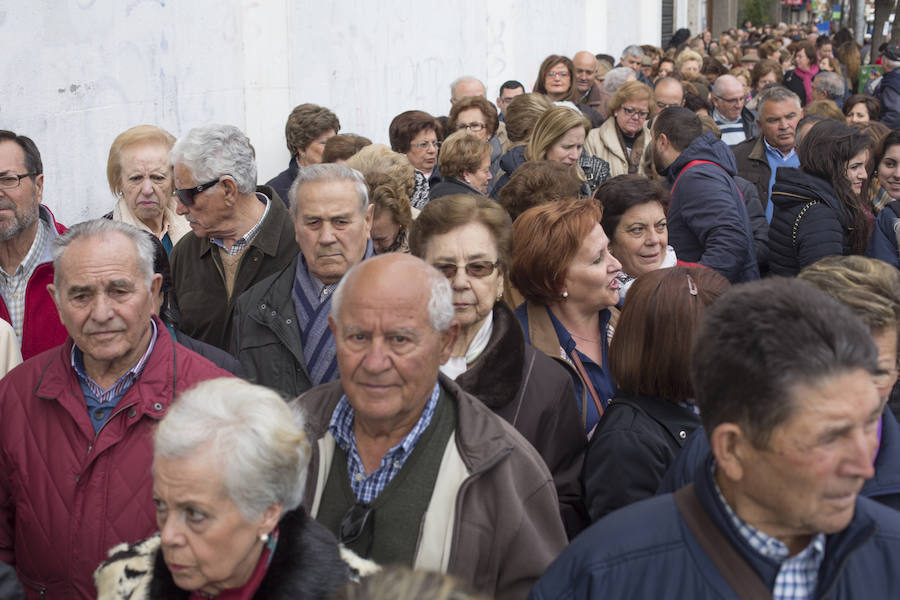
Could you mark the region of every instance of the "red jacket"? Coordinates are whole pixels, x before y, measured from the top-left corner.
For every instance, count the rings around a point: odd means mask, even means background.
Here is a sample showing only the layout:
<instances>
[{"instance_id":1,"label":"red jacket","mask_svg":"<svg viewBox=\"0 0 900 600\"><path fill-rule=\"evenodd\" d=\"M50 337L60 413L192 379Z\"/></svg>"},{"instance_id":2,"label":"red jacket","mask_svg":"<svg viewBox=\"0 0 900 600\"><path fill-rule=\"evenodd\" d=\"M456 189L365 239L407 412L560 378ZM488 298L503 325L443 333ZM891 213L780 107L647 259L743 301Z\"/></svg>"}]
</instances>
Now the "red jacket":
<instances>
[{"instance_id":1,"label":"red jacket","mask_svg":"<svg viewBox=\"0 0 900 600\"><path fill-rule=\"evenodd\" d=\"M67 332L60 320L56 306L46 287L53 282L54 270L52 262L46 262L38 266L27 283L25 295L25 310L21 346L21 350L24 360L63 343L67 337ZM67 231L66 227L56 222L50 210L40 205L41 217L51 225L51 233L54 237ZM4 299L0 295L0 318L12 323Z\"/></svg>"},{"instance_id":2,"label":"red jacket","mask_svg":"<svg viewBox=\"0 0 900 600\"><path fill-rule=\"evenodd\" d=\"M115 411L96 436L88 414L79 381L71 365L72 340L22 363L0 381L0 560L14 565L28 598L96 598L92 574L113 546L121 542L135 543L157 531L152 491L152 433L157 421L165 415L175 396L199 381L231 375L172 340L161 321L156 321L159 334L141 376L120 400Z\"/></svg>"}]
</instances>

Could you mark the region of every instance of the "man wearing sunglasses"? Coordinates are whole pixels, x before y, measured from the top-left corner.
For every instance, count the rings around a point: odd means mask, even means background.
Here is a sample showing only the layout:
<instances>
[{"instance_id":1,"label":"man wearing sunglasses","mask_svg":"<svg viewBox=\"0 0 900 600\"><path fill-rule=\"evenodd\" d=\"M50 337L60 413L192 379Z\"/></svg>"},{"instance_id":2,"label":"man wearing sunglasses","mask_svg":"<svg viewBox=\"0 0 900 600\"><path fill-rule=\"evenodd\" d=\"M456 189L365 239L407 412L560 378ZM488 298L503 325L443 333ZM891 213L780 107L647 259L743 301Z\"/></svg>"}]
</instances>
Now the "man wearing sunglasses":
<instances>
[{"instance_id":1,"label":"man wearing sunglasses","mask_svg":"<svg viewBox=\"0 0 900 600\"><path fill-rule=\"evenodd\" d=\"M534 448L508 424L438 370L449 357L458 332L448 278L418 258L402 254L384 254L365 261L349 271L335 290L329 322L336 341L340 380L312 389L297 400L307 416L307 431L313 440L304 505L350 549L381 564L397 563L424 569L450 573L498 600L523 598L534 582L567 543L550 474Z\"/></svg>"},{"instance_id":2,"label":"man wearing sunglasses","mask_svg":"<svg viewBox=\"0 0 900 600\"><path fill-rule=\"evenodd\" d=\"M173 279L182 318L181 330L189 336L226 350L232 337L233 308L239 295L259 281L280 270L296 256L297 251L291 219L283 202L271 187L258 185L254 150L248 139L238 128L228 125L208 125L193 129L176 143L171 152L179 214L185 216L192 229L174 248L170 257Z\"/></svg>"}]
</instances>

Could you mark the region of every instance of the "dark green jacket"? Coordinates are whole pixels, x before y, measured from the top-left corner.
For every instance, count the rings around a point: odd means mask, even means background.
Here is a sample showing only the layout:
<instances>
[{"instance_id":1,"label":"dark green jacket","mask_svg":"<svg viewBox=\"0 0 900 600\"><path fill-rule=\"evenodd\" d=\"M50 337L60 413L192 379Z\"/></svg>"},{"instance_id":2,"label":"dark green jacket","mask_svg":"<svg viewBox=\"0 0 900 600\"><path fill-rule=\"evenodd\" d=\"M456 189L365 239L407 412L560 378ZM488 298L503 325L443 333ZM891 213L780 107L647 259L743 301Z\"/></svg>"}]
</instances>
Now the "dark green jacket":
<instances>
[{"instance_id":1,"label":"dark green jacket","mask_svg":"<svg viewBox=\"0 0 900 600\"><path fill-rule=\"evenodd\" d=\"M232 337L233 309L238 297L251 286L281 269L297 255L299 249L295 241L293 223L284 204L270 186L257 186L257 192L265 194L271 201L271 208L259 231L245 252L237 272L232 295L229 299L226 292L223 267L216 247L206 238L199 238L192 232L184 236L174 248L170 257L174 285L182 318L182 331L192 337L227 351Z\"/></svg>"}]
</instances>

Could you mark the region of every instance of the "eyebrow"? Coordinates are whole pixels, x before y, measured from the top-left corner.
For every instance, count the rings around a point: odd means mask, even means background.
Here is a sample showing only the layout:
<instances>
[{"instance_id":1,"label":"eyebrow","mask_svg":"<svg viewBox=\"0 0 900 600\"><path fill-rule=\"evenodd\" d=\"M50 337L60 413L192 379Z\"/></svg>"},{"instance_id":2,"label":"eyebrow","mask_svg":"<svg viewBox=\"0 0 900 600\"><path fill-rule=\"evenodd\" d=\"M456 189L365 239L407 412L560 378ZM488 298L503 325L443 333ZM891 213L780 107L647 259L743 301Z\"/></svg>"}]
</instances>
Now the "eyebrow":
<instances>
[{"instance_id":1,"label":"eyebrow","mask_svg":"<svg viewBox=\"0 0 900 600\"><path fill-rule=\"evenodd\" d=\"M466 256L467 260L478 260L487 258L487 254L483 252L479 252ZM440 256L435 258L434 262L454 262L457 258L450 256Z\"/></svg>"},{"instance_id":2,"label":"eyebrow","mask_svg":"<svg viewBox=\"0 0 900 600\"><path fill-rule=\"evenodd\" d=\"M301 217L305 220L311 220L315 219L324 220L331 220L343 218L348 219L352 217L356 213L350 212L346 213L342 213L335 215L328 215L308 214L304 213Z\"/></svg>"}]
</instances>

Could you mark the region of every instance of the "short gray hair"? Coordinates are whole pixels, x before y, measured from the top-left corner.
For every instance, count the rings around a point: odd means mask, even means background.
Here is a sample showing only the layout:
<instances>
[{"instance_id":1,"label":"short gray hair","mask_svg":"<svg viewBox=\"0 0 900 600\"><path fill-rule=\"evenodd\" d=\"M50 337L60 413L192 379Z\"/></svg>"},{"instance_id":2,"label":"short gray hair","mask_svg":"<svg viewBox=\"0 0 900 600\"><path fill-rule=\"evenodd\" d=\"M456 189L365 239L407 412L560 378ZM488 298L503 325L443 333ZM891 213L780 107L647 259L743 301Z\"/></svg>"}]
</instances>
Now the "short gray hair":
<instances>
[{"instance_id":1,"label":"short gray hair","mask_svg":"<svg viewBox=\"0 0 900 600\"><path fill-rule=\"evenodd\" d=\"M845 92L845 85L841 76L837 73L826 71L820 71L813 79L812 86L825 93L828 99L833 100L837 100L843 97Z\"/></svg>"},{"instance_id":2,"label":"short gray hair","mask_svg":"<svg viewBox=\"0 0 900 600\"><path fill-rule=\"evenodd\" d=\"M176 142L169 154L172 165L181 164L190 169L196 183L201 184L219 177L227 175L233 178L240 193L247 194L255 192L257 181L257 169L254 150L247 136L237 127L221 124L212 124L194 128Z\"/></svg>"},{"instance_id":3,"label":"short gray hair","mask_svg":"<svg viewBox=\"0 0 900 600\"><path fill-rule=\"evenodd\" d=\"M53 240L51 249L53 258L54 276L53 282L56 289L56 296L59 300L61 278L64 277L61 262L63 254L71 243L81 238L104 237L114 233L121 233L135 244L137 267L149 291L154 273L154 262L155 250L154 245L148 233L121 221L116 221L104 218L100 218L75 224L64 233Z\"/></svg>"},{"instance_id":4,"label":"short gray hair","mask_svg":"<svg viewBox=\"0 0 900 600\"><path fill-rule=\"evenodd\" d=\"M302 185L314 182L327 181L347 181L353 183L360 203L360 211L364 213L369 204L368 191L364 176L357 170L344 165L329 163L321 163L300 168L288 192L288 196L290 207L290 214L296 219L299 203L297 192Z\"/></svg>"},{"instance_id":5,"label":"short gray hair","mask_svg":"<svg viewBox=\"0 0 900 600\"><path fill-rule=\"evenodd\" d=\"M617 67L607 72L604 78L603 89L610 94L614 94L627 81L629 77L636 77L636 72L629 67L623 67Z\"/></svg>"},{"instance_id":6,"label":"short gray hair","mask_svg":"<svg viewBox=\"0 0 900 600\"><path fill-rule=\"evenodd\" d=\"M758 94L757 111L761 114L763 109L763 105L768 102L781 102L787 100L793 100L797 105L799 110L801 106L801 102L798 95L784 86L776 85L765 88Z\"/></svg>"},{"instance_id":7,"label":"short gray hair","mask_svg":"<svg viewBox=\"0 0 900 600\"><path fill-rule=\"evenodd\" d=\"M621 59L629 55L638 58L642 58L645 54L642 48L638 45L629 45L622 52Z\"/></svg>"},{"instance_id":8,"label":"short gray hair","mask_svg":"<svg viewBox=\"0 0 900 600\"><path fill-rule=\"evenodd\" d=\"M477 78L473 76L461 76L453 81L450 85L451 98L456 99L456 89L459 84L469 82L476 82L482 86L482 88L486 90L486 87L482 81Z\"/></svg>"},{"instance_id":9,"label":"short gray hair","mask_svg":"<svg viewBox=\"0 0 900 600\"><path fill-rule=\"evenodd\" d=\"M430 325L436 332L443 332L448 330L453 320L455 313L452 301L452 290L448 278L435 268L423 262L429 277L430 291L427 307ZM350 278L351 273L365 263L357 263L343 276L332 295L330 315L337 322L346 280Z\"/></svg>"},{"instance_id":10,"label":"short gray hair","mask_svg":"<svg viewBox=\"0 0 900 600\"><path fill-rule=\"evenodd\" d=\"M202 382L182 394L171 406L155 432L154 459L185 459L210 444L213 456L220 460L225 492L248 521L256 518L272 505L281 504L286 512L298 507L303 496L311 450L305 430L305 421L301 412L289 406L275 391L235 378L219 378Z\"/></svg>"}]
</instances>

